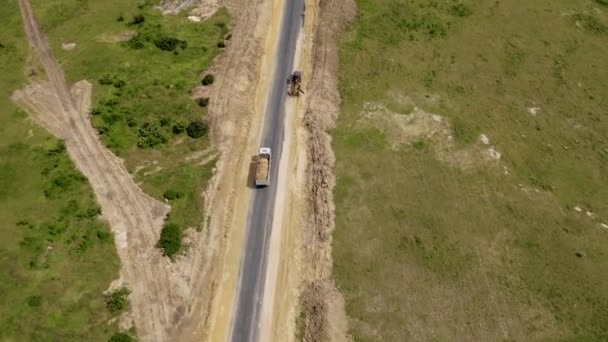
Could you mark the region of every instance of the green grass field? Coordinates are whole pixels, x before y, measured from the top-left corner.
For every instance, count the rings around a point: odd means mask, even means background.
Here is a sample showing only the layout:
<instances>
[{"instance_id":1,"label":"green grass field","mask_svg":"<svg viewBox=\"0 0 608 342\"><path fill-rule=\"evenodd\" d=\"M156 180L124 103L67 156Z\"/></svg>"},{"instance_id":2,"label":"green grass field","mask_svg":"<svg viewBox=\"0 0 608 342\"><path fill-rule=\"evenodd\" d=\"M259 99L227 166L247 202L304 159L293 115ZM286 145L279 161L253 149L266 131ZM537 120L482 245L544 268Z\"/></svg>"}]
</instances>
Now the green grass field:
<instances>
[{"instance_id":1,"label":"green grass field","mask_svg":"<svg viewBox=\"0 0 608 342\"><path fill-rule=\"evenodd\" d=\"M120 310L108 310L103 293L118 275L119 262L108 225L97 218L100 211L88 182L74 167L61 142L31 122L28 115L13 105L9 98L13 91L26 85L26 67L39 72L33 78L45 78L32 58L23 30L17 2L10 2L0 8L0 169L0 268L5 270L0 277L0 341L105 341L117 330L116 323L108 323ZM209 147L206 135L195 139L185 134L188 123L204 116L204 109L189 99L190 90L198 81L199 75L219 52L221 43L228 29L228 16L225 10L201 24L186 23L184 16L163 17L153 9L151 1L136 3L119 1L99 2L71 0L36 1L33 7L44 31L48 34L55 54L64 69L69 83L88 78L94 85L94 108L101 110L92 118L105 143L124 160L131 171L141 166L137 179L145 190L161 200L168 189L180 194L170 201L173 208L168 222L200 228L204 218L202 192L211 174L214 159L200 166L200 158L186 162L185 157ZM135 49L118 40L128 32L138 32L149 39ZM138 25L130 24L136 14L143 14L146 20ZM76 47L68 52L61 47L63 42L76 43ZM156 43L164 47L173 51L160 50Z\"/></svg>"},{"instance_id":2,"label":"green grass field","mask_svg":"<svg viewBox=\"0 0 608 342\"><path fill-rule=\"evenodd\" d=\"M332 133L336 155L336 227L333 253L335 280L345 296L352 332L357 341L450 340L559 340L600 341L608 339L608 230L601 223L608 224L608 122L607 115L608 45L608 6L603 0L474 1L358 0L359 15L343 36L341 48L340 91L344 100L338 126ZM445 117L450 130L429 136L429 129L412 122L400 131L395 125L416 108ZM498 161L482 157L491 146L502 155ZM488 146L478 141L482 133L491 140Z\"/></svg>"}]
</instances>

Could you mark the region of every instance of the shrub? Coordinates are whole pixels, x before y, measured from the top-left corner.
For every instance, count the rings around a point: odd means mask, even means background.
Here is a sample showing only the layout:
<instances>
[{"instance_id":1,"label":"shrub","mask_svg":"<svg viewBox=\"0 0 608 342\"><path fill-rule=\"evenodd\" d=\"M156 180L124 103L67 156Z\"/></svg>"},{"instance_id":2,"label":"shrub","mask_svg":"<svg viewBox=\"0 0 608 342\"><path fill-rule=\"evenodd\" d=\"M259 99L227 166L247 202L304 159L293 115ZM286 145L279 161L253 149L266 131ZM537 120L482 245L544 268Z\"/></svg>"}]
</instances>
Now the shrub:
<instances>
[{"instance_id":1,"label":"shrub","mask_svg":"<svg viewBox=\"0 0 608 342\"><path fill-rule=\"evenodd\" d=\"M144 48L144 40L140 35L136 35L132 37L126 42L126 44L127 46L133 49L140 49Z\"/></svg>"},{"instance_id":2,"label":"shrub","mask_svg":"<svg viewBox=\"0 0 608 342\"><path fill-rule=\"evenodd\" d=\"M136 25L143 23L145 21L145 17L141 14L138 14L133 17L131 24Z\"/></svg>"},{"instance_id":3,"label":"shrub","mask_svg":"<svg viewBox=\"0 0 608 342\"><path fill-rule=\"evenodd\" d=\"M99 241L104 242L108 242L111 240L111 236L112 237L110 232L103 230L98 230L96 233L96 235Z\"/></svg>"},{"instance_id":4,"label":"shrub","mask_svg":"<svg viewBox=\"0 0 608 342\"><path fill-rule=\"evenodd\" d=\"M472 14L472 10L466 5L462 3L458 3L458 4L453 5L450 9L451 14L458 17L467 17Z\"/></svg>"},{"instance_id":5,"label":"shrub","mask_svg":"<svg viewBox=\"0 0 608 342\"><path fill-rule=\"evenodd\" d=\"M168 200L173 200L181 198L183 194L180 192L173 190L169 189L171 190L168 190L163 193L163 197Z\"/></svg>"},{"instance_id":6,"label":"shrub","mask_svg":"<svg viewBox=\"0 0 608 342\"><path fill-rule=\"evenodd\" d=\"M109 342L131 342L135 341L129 334L121 332L116 332L118 333L113 334L108 341Z\"/></svg>"},{"instance_id":7,"label":"shrub","mask_svg":"<svg viewBox=\"0 0 608 342\"><path fill-rule=\"evenodd\" d=\"M116 78L113 83L114 87L120 89L118 88L122 88L125 84L126 86L126 82L123 80Z\"/></svg>"},{"instance_id":8,"label":"shrub","mask_svg":"<svg viewBox=\"0 0 608 342\"><path fill-rule=\"evenodd\" d=\"M115 20L118 22L122 22L124 21L124 17L121 15Z\"/></svg>"},{"instance_id":9,"label":"shrub","mask_svg":"<svg viewBox=\"0 0 608 342\"><path fill-rule=\"evenodd\" d=\"M33 307L39 307L41 304L42 300L41 296L30 296L27 300L27 302L28 306Z\"/></svg>"},{"instance_id":10,"label":"shrub","mask_svg":"<svg viewBox=\"0 0 608 342\"><path fill-rule=\"evenodd\" d=\"M226 41L222 40L218 42L217 47L220 48L225 48L225 42Z\"/></svg>"},{"instance_id":11,"label":"shrub","mask_svg":"<svg viewBox=\"0 0 608 342\"><path fill-rule=\"evenodd\" d=\"M187 125L187 123L181 120L173 124L172 130L175 135L183 133L186 129Z\"/></svg>"},{"instance_id":12,"label":"shrub","mask_svg":"<svg viewBox=\"0 0 608 342\"><path fill-rule=\"evenodd\" d=\"M169 257L173 257L181 248L181 242L182 232L180 227L176 224L170 223L166 223L163 227L161 231L160 239L158 245L163 250L163 254Z\"/></svg>"},{"instance_id":13,"label":"shrub","mask_svg":"<svg viewBox=\"0 0 608 342\"><path fill-rule=\"evenodd\" d=\"M139 131L139 135L137 145L141 148L151 148L166 143L168 140L167 134L162 130L159 124L155 122L151 123L147 122L141 127Z\"/></svg>"},{"instance_id":14,"label":"shrub","mask_svg":"<svg viewBox=\"0 0 608 342\"><path fill-rule=\"evenodd\" d=\"M113 75L106 73L107 74L103 74L101 78L99 80L99 84L102 85L108 85L113 84L114 80L114 79Z\"/></svg>"},{"instance_id":15,"label":"shrub","mask_svg":"<svg viewBox=\"0 0 608 342\"><path fill-rule=\"evenodd\" d=\"M207 129L208 129L206 124L201 120L195 120L190 123L186 129L187 135L191 137L192 138L199 138L207 134Z\"/></svg>"},{"instance_id":16,"label":"shrub","mask_svg":"<svg viewBox=\"0 0 608 342\"><path fill-rule=\"evenodd\" d=\"M105 296L105 302L106 306L110 312L110 313L115 314L119 313L127 309L129 306L128 296L131 292L125 287L121 288L111 292Z\"/></svg>"},{"instance_id":17,"label":"shrub","mask_svg":"<svg viewBox=\"0 0 608 342\"><path fill-rule=\"evenodd\" d=\"M206 107L207 106L209 102L209 98L207 97L202 97L197 99L196 100L197 104L202 107Z\"/></svg>"},{"instance_id":18,"label":"shrub","mask_svg":"<svg viewBox=\"0 0 608 342\"><path fill-rule=\"evenodd\" d=\"M156 47L164 51L173 51L178 47L182 48L180 49L185 49L187 46L187 42L178 39L174 37L164 36L162 36L154 40L154 43Z\"/></svg>"},{"instance_id":19,"label":"shrub","mask_svg":"<svg viewBox=\"0 0 608 342\"><path fill-rule=\"evenodd\" d=\"M214 80L214 76L212 74L209 74L205 75L201 82L203 86L204 85L205 86L213 84Z\"/></svg>"}]
</instances>

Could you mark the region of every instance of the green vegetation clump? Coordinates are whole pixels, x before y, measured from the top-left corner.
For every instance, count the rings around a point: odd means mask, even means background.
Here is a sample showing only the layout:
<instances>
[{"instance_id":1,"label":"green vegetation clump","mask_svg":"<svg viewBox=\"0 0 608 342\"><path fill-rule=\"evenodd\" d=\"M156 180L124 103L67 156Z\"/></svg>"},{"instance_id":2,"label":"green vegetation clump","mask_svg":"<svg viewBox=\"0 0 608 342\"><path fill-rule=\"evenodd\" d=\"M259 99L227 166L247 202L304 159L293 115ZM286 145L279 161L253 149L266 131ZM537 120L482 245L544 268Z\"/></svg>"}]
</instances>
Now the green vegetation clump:
<instances>
[{"instance_id":1,"label":"green vegetation clump","mask_svg":"<svg viewBox=\"0 0 608 342\"><path fill-rule=\"evenodd\" d=\"M128 334L123 332L118 332L114 334L108 340L108 342L132 342L136 340Z\"/></svg>"},{"instance_id":2,"label":"green vegetation clump","mask_svg":"<svg viewBox=\"0 0 608 342\"><path fill-rule=\"evenodd\" d=\"M598 1L495 1L357 0L358 14L341 38L339 84L342 101L338 126L332 130L337 184L334 193L336 215L332 246L335 282L344 295L355 341L460 340L464 335L469 340L605 340L608 335L608 238L601 224L608 222L608 183L604 171L608 160L608 120L603 119L608 100L604 95L608 76L608 35L604 34L608 17L592 9ZM443 134L441 124L431 130L412 120L404 130L377 119L370 104L378 104L399 114L411 114L414 108L442 116L449 127ZM485 159L493 151L502 153L497 161Z\"/></svg>"},{"instance_id":3,"label":"green vegetation clump","mask_svg":"<svg viewBox=\"0 0 608 342\"><path fill-rule=\"evenodd\" d=\"M202 137L206 135L208 130L206 123L201 120L194 120L187 126L186 131L188 136L192 138L198 138Z\"/></svg>"},{"instance_id":4,"label":"green vegetation clump","mask_svg":"<svg viewBox=\"0 0 608 342\"><path fill-rule=\"evenodd\" d=\"M204 85L205 86L213 84L214 80L214 75L210 74L208 74L204 76L201 82L203 86Z\"/></svg>"},{"instance_id":5,"label":"green vegetation clump","mask_svg":"<svg viewBox=\"0 0 608 342\"><path fill-rule=\"evenodd\" d=\"M111 314L115 315L124 311L129 308L129 303L128 296L130 292L126 287L122 287L122 288L115 290L111 292L105 296L105 303L107 308Z\"/></svg>"},{"instance_id":6,"label":"green vegetation clump","mask_svg":"<svg viewBox=\"0 0 608 342\"><path fill-rule=\"evenodd\" d=\"M172 223L166 223L163 227L161 231L159 243L159 247L163 250L164 255L169 257L173 257L180 250L182 246L181 239L182 241L182 230L180 226L176 224Z\"/></svg>"},{"instance_id":7,"label":"green vegetation clump","mask_svg":"<svg viewBox=\"0 0 608 342\"><path fill-rule=\"evenodd\" d=\"M196 98L196 102L202 107L206 107L207 106L209 102L209 98L207 97L202 97L197 99Z\"/></svg>"},{"instance_id":8,"label":"green vegetation clump","mask_svg":"<svg viewBox=\"0 0 608 342\"><path fill-rule=\"evenodd\" d=\"M163 193L163 197L168 200L173 200L178 199L184 195L180 192L170 189Z\"/></svg>"},{"instance_id":9,"label":"green vegetation clump","mask_svg":"<svg viewBox=\"0 0 608 342\"><path fill-rule=\"evenodd\" d=\"M137 146L141 148L153 148L166 143L169 141L169 136L166 131L159 122L148 122L143 124L139 130L139 134Z\"/></svg>"}]
</instances>

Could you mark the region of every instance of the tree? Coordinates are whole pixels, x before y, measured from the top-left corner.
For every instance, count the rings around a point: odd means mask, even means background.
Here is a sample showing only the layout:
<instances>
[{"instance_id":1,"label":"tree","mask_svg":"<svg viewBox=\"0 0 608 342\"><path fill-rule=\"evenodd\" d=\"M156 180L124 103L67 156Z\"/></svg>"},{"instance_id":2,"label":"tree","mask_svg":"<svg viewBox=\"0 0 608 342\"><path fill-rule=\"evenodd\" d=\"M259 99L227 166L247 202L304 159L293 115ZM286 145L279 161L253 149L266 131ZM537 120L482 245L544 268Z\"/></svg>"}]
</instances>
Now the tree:
<instances>
[{"instance_id":1,"label":"tree","mask_svg":"<svg viewBox=\"0 0 608 342\"><path fill-rule=\"evenodd\" d=\"M180 226L176 224L172 223L166 223L162 228L160 237L158 245L163 251L164 255L169 257L173 257L181 248L181 244L182 232Z\"/></svg>"},{"instance_id":2,"label":"tree","mask_svg":"<svg viewBox=\"0 0 608 342\"><path fill-rule=\"evenodd\" d=\"M110 313L115 314L119 313L127 309L129 306L128 296L131 292L125 287L121 288L111 292L105 296L105 302L106 306L110 312Z\"/></svg>"},{"instance_id":3,"label":"tree","mask_svg":"<svg viewBox=\"0 0 608 342\"><path fill-rule=\"evenodd\" d=\"M138 143L138 147L143 148L152 148L165 143L169 140L168 139L167 134L163 131L159 124L155 122L147 122L140 128L139 132Z\"/></svg>"},{"instance_id":4,"label":"tree","mask_svg":"<svg viewBox=\"0 0 608 342\"><path fill-rule=\"evenodd\" d=\"M190 123L186 129L187 135L191 137L192 138L199 138L207 134L207 129L208 131L207 125L201 120L195 120Z\"/></svg>"},{"instance_id":5,"label":"tree","mask_svg":"<svg viewBox=\"0 0 608 342\"><path fill-rule=\"evenodd\" d=\"M203 86L204 85L205 86L213 84L214 80L214 76L212 74L209 74L205 75L201 82Z\"/></svg>"}]
</instances>

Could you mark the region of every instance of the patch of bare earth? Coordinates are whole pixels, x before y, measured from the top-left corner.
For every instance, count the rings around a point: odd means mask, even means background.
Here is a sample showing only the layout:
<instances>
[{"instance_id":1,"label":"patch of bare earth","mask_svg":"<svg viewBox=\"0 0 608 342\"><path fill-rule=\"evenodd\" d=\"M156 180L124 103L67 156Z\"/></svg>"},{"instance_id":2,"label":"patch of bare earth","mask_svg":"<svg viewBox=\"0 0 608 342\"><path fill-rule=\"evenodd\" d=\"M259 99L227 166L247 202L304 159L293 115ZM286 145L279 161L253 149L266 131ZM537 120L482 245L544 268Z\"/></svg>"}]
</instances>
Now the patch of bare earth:
<instances>
[{"instance_id":1,"label":"patch of bare earth","mask_svg":"<svg viewBox=\"0 0 608 342\"><path fill-rule=\"evenodd\" d=\"M331 253L332 233L334 226L333 188L335 184L335 178L333 173L334 157L331 145L331 138L327 132L334 127L339 112L340 100L337 81L338 67L338 50L340 35L345 26L356 14L356 6L353 0L342 1L320 0L314 3L315 20L312 47L312 76L307 88L308 97L307 109L303 119L303 124L307 130L308 146L308 156L305 191L307 200L305 215L305 227L302 240L305 267L301 295L301 302L305 328L303 337L305 341L340 341L349 340L346 314L344 310L344 301L331 279L332 259Z\"/></svg>"},{"instance_id":2,"label":"patch of bare earth","mask_svg":"<svg viewBox=\"0 0 608 342\"><path fill-rule=\"evenodd\" d=\"M212 16L220 7L224 5L224 0L161 0L157 8L164 14L176 14L186 9L190 9L191 15L196 17L202 19Z\"/></svg>"},{"instance_id":3,"label":"patch of bare earth","mask_svg":"<svg viewBox=\"0 0 608 342\"><path fill-rule=\"evenodd\" d=\"M449 119L441 115L427 112L415 105L411 111L405 114L393 112L381 104L367 102L360 113L356 124L358 128L374 127L383 132L390 147L395 150L405 146L423 146L427 146L430 151L437 159L464 170L480 165L497 165L502 156L501 152L494 146L487 135L481 134L477 143L462 147L456 144L453 137L453 126Z\"/></svg>"}]
</instances>

